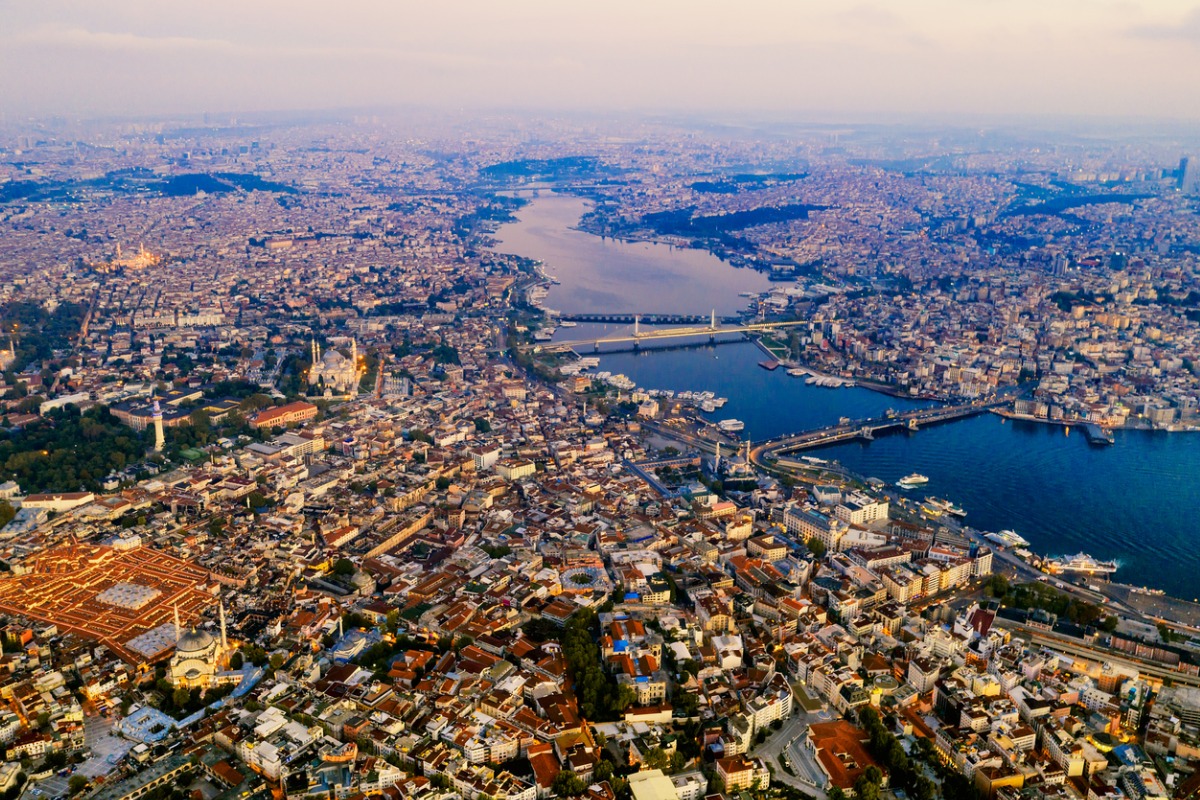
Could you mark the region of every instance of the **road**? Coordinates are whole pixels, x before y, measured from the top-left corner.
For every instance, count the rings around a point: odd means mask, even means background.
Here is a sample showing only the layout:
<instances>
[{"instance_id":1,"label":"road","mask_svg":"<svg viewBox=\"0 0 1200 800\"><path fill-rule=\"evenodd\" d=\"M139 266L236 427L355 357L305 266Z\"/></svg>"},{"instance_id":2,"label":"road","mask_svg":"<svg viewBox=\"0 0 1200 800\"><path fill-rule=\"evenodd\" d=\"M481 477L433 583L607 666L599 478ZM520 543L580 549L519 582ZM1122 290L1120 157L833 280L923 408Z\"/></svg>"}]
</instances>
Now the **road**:
<instances>
[{"instance_id":1,"label":"road","mask_svg":"<svg viewBox=\"0 0 1200 800\"><path fill-rule=\"evenodd\" d=\"M751 755L761 758L772 766L772 781L784 784L815 798L824 798L826 777L810 751L804 745L808 727L812 723L829 721L833 718L829 711L823 710L812 713L807 712L796 702L799 711L789 718L778 731L772 731L764 743L752 749ZM784 766L784 757L794 775L788 773Z\"/></svg>"}]
</instances>

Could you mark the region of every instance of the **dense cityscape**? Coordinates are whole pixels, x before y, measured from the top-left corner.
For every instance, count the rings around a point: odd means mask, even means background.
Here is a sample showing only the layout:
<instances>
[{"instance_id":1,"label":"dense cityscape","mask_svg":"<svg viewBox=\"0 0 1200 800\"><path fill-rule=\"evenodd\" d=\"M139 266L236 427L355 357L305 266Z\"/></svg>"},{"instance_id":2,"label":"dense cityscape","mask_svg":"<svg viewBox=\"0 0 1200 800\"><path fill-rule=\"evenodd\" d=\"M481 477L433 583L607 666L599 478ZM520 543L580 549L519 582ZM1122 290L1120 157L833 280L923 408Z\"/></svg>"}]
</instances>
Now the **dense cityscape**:
<instances>
[{"instance_id":1,"label":"dense cityscape","mask_svg":"<svg viewBox=\"0 0 1200 800\"><path fill-rule=\"evenodd\" d=\"M1081 447L1109 448L1116 430L1188 438L1200 429L1200 161L1169 140L968 132L801 125L768 135L660 121L496 118L484 124L360 116L341 119L10 124L0 140L0 303L3 428L0 434L1 789L11 798L389 798L393 800L749 800L819 798L1196 798L1200 789L1200 605L1120 581L1119 562L1035 550L1018 533L970 527L971 509L924 493L919 472L892 484L848 470L817 447L994 414L1020 424L1081 428ZM598 237L712 252L745 286L735 315L699 308L684 316L645 296L629 307L553 308L556 288L573 280L529 253L506 252L496 233L548 196L587 201L577 229ZM656 340L683 347L754 341L763 361L821 386L860 386L920 406L757 441L718 411L725 398L645 387L602 366L613 345L651 350Z\"/></svg>"}]
</instances>

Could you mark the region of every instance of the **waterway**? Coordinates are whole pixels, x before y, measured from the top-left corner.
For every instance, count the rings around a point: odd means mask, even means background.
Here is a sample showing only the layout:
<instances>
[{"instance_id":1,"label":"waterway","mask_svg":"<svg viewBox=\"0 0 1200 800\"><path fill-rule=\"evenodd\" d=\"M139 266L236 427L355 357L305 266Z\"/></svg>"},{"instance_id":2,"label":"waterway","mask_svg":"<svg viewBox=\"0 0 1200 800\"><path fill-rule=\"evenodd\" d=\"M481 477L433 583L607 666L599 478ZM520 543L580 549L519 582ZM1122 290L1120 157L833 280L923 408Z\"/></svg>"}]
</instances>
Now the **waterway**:
<instances>
[{"instance_id":1,"label":"waterway","mask_svg":"<svg viewBox=\"0 0 1200 800\"><path fill-rule=\"evenodd\" d=\"M1069 554L1081 551L1122 562L1115 580L1159 588L1187 600L1200 596L1200 528L1194 513L1200 506L1200 434L1117 431L1113 447L1091 447L1078 430L1066 436L1060 427L984 415L911 433L888 434L868 443L851 443L812 452L823 458L834 459L856 472L892 483L914 470L930 477L929 485L909 493L917 500L929 495L950 498L968 510L967 523L983 530L1014 529L1030 541L1033 550L1045 554ZM654 352L601 354L601 369L627 375L643 388L711 391L729 400L711 419L737 418L745 423L744 437L760 439L834 423L840 417L863 418L911 408L918 404L858 388L828 389L812 386L780 369L769 371L757 366L766 356L751 343ZM586 301L589 285L604 284L608 247L575 250L571 268L554 271L544 254L581 236L595 244L600 239L573 230L571 236L545 228L540 198L521 212L535 211L536 226L507 226L505 251L542 259L562 281L563 295ZM654 280L679 281L696 253L659 246L646 251L641 282L608 289L617 296L603 307L561 305L577 312L636 309L642 297L668 294L654 288ZM654 310L683 312L713 306L717 298L758 289L744 280L760 276L717 262L726 273L715 280L703 269L686 282L693 305ZM580 200L570 207L550 197L562 227L574 225L584 206ZM578 338L601 333L603 326L582 326L558 331L561 338ZM509 249L521 241L525 249Z\"/></svg>"},{"instance_id":2,"label":"waterway","mask_svg":"<svg viewBox=\"0 0 1200 800\"><path fill-rule=\"evenodd\" d=\"M630 242L591 235L575 228L590 204L586 199L565 195L543 194L517 212L517 222L501 225L494 235L497 251L542 260L544 272L557 278L561 284L550 287L544 305L564 313L661 313L707 315L714 309L718 315L731 315L745 308L748 301L738 293L766 291L772 285L764 274L747 268L736 268L705 251L644 242Z\"/></svg>"}]
</instances>

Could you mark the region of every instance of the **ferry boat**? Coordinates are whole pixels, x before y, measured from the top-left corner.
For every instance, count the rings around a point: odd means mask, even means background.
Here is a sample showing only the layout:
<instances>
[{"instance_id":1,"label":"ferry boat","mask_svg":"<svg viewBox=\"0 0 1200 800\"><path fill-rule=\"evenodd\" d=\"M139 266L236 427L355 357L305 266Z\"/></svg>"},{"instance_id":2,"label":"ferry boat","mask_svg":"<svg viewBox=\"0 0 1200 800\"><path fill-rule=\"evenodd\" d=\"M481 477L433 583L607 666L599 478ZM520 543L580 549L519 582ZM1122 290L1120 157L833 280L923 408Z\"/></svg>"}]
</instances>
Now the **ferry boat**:
<instances>
[{"instance_id":1,"label":"ferry boat","mask_svg":"<svg viewBox=\"0 0 1200 800\"><path fill-rule=\"evenodd\" d=\"M563 320L559 322L559 326L565 328L572 328L577 327L577 322L569 320Z\"/></svg>"},{"instance_id":2,"label":"ferry boat","mask_svg":"<svg viewBox=\"0 0 1200 800\"><path fill-rule=\"evenodd\" d=\"M743 421L735 419L726 419L717 423L717 427L724 432L738 432L743 430L745 426Z\"/></svg>"},{"instance_id":3,"label":"ferry boat","mask_svg":"<svg viewBox=\"0 0 1200 800\"><path fill-rule=\"evenodd\" d=\"M928 497L924 500L930 507L938 510L943 513L958 517L965 517L966 511L960 507L945 499L934 497Z\"/></svg>"},{"instance_id":4,"label":"ferry boat","mask_svg":"<svg viewBox=\"0 0 1200 800\"><path fill-rule=\"evenodd\" d=\"M1026 547L1030 544L1026 539L1015 532L1011 530L1003 530L997 533L988 533L984 534L984 538L1003 546L1015 548Z\"/></svg>"},{"instance_id":5,"label":"ferry boat","mask_svg":"<svg viewBox=\"0 0 1200 800\"><path fill-rule=\"evenodd\" d=\"M1044 565L1045 571L1055 574L1066 572L1093 574L1111 574L1119 569L1119 563L1115 561L1102 561L1083 553L1070 556L1062 556L1045 559Z\"/></svg>"},{"instance_id":6,"label":"ferry boat","mask_svg":"<svg viewBox=\"0 0 1200 800\"><path fill-rule=\"evenodd\" d=\"M787 374L790 376L795 377L804 377L808 375L808 371L802 368L795 368L787 370Z\"/></svg>"},{"instance_id":7,"label":"ferry boat","mask_svg":"<svg viewBox=\"0 0 1200 800\"><path fill-rule=\"evenodd\" d=\"M897 486L904 489L913 488L927 484L930 478L919 473L912 473L902 478L897 482Z\"/></svg>"}]
</instances>

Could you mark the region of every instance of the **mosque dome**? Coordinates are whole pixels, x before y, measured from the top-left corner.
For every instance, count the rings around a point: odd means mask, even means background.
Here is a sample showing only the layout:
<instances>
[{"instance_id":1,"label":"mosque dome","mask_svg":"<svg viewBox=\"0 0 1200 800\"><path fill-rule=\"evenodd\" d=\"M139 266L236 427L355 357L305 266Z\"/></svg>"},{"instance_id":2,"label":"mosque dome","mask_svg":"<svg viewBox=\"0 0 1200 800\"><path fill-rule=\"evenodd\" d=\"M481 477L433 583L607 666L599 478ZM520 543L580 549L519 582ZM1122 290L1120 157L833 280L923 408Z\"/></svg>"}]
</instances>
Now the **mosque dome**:
<instances>
[{"instance_id":1,"label":"mosque dome","mask_svg":"<svg viewBox=\"0 0 1200 800\"><path fill-rule=\"evenodd\" d=\"M213 648L215 641L213 635L204 630L194 628L181 635L176 644L176 651L178 658L191 654L203 654Z\"/></svg>"}]
</instances>

